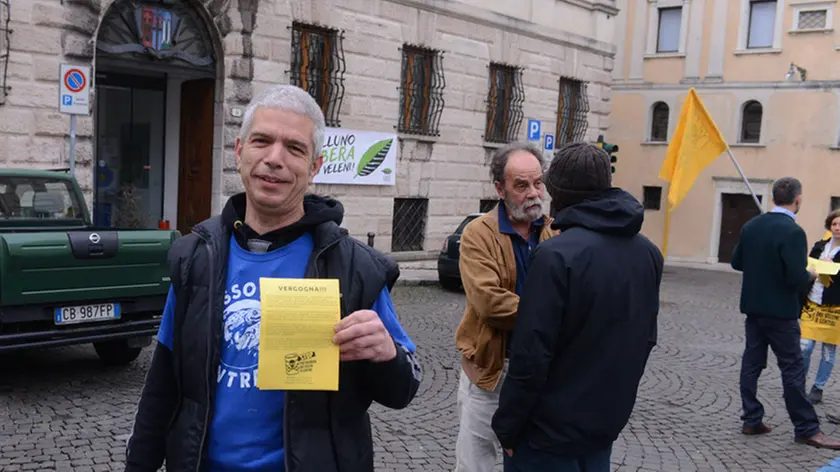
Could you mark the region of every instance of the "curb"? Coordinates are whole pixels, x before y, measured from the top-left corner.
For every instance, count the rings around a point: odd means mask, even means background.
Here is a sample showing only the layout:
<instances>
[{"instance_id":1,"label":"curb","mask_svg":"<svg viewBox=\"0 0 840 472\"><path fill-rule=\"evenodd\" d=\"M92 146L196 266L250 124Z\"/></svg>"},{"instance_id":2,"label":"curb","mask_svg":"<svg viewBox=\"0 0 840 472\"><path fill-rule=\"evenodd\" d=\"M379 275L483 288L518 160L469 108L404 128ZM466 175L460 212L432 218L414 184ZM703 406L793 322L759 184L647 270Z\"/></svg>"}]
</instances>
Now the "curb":
<instances>
[{"instance_id":1,"label":"curb","mask_svg":"<svg viewBox=\"0 0 840 472\"><path fill-rule=\"evenodd\" d=\"M439 286L439 282L436 280L423 279L419 280L406 280L398 279L395 284L395 286Z\"/></svg>"}]
</instances>

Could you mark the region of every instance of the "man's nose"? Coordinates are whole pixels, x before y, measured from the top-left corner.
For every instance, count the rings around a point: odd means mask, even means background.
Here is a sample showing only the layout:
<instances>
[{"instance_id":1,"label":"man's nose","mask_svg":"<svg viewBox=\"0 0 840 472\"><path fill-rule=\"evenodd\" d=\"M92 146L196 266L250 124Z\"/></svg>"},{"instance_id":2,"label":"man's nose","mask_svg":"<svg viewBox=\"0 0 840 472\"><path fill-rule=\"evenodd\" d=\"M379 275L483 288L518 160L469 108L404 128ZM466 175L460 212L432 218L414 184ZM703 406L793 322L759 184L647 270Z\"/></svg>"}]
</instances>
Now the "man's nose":
<instances>
[{"instance_id":1,"label":"man's nose","mask_svg":"<svg viewBox=\"0 0 840 472\"><path fill-rule=\"evenodd\" d=\"M535 185L531 185L528 189L526 196L528 199L532 199L540 197L539 196L539 190Z\"/></svg>"},{"instance_id":2,"label":"man's nose","mask_svg":"<svg viewBox=\"0 0 840 472\"><path fill-rule=\"evenodd\" d=\"M282 143L275 143L270 149L265 158L264 161L265 164L271 167L283 167L285 163L287 151L285 147Z\"/></svg>"}]
</instances>

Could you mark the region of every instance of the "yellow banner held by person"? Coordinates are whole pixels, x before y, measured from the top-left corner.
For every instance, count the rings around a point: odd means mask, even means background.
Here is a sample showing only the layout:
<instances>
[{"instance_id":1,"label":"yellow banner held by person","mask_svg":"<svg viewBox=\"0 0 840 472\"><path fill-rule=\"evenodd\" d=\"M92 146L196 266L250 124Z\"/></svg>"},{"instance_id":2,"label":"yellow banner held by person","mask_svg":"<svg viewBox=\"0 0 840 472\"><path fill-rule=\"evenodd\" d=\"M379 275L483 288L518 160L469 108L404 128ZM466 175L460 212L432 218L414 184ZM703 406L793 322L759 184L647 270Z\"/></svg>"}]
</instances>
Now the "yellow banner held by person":
<instances>
[{"instance_id":1,"label":"yellow banner held by person","mask_svg":"<svg viewBox=\"0 0 840 472\"><path fill-rule=\"evenodd\" d=\"M682 106L680 117L675 132L668 147L666 157L660 171L659 177L669 182L668 203L669 210L677 207L686 195L696 179L702 171L728 149L728 146L695 90L691 88Z\"/></svg>"},{"instance_id":2,"label":"yellow banner held by person","mask_svg":"<svg viewBox=\"0 0 840 472\"><path fill-rule=\"evenodd\" d=\"M800 319L801 337L828 344L840 344L840 307L834 306L820 306L809 300L803 308Z\"/></svg>"}]
</instances>

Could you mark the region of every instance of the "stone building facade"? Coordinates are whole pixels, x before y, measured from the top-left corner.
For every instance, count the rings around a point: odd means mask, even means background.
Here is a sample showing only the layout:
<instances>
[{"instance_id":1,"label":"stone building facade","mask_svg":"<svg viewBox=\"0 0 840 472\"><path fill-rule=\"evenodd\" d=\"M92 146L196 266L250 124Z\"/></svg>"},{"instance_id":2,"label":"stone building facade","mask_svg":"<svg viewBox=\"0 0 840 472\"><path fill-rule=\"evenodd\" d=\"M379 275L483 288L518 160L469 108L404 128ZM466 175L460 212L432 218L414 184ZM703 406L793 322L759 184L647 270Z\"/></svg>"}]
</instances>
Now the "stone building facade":
<instances>
[{"instance_id":1,"label":"stone building facade","mask_svg":"<svg viewBox=\"0 0 840 472\"><path fill-rule=\"evenodd\" d=\"M200 219L220 211L229 196L242 190L232 151L245 107L254 94L275 83L294 83L308 90L323 105L330 127L389 133L397 137L395 175L391 185L316 184L312 191L339 197L346 209L345 226L358 238L374 232L376 247L386 251L433 253L466 215L491 205L497 194L488 180L487 158L506 141L525 140L527 120L540 119L543 133L557 134L557 142L595 138L608 127L614 50L612 33L617 12L614 0L535 0L524 2L494 0L3 0L0 5L0 95L0 157L7 167L64 168L68 164L69 116L58 112L59 66L63 63L91 66L91 114L78 116L75 172L97 224L115 225L131 197L151 228L164 219L183 232Z\"/></svg>"}]
</instances>

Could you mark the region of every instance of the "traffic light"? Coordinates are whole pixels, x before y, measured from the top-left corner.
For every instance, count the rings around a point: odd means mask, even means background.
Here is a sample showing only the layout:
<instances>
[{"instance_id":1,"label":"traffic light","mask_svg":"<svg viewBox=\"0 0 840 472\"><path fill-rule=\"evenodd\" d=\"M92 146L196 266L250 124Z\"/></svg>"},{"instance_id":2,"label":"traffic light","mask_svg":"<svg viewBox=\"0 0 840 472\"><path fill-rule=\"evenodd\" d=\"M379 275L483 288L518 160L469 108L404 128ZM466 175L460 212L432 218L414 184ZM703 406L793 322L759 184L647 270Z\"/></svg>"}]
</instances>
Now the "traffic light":
<instances>
[{"instance_id":1,"label":"traffic light","mask_svg":"<svg viewBox=\"0 0 840 472\"><path fill-rule=\"evenodd\" d=\"M604 150L610 155L610 160L611 164L614 164L617 162L617 156L613 154L618 151L619 147L618 145L605 142L603 135L599 135L596 144ZM615 166L611 165L611 173L615 173Z\"/></svg>"}]
</instances>

